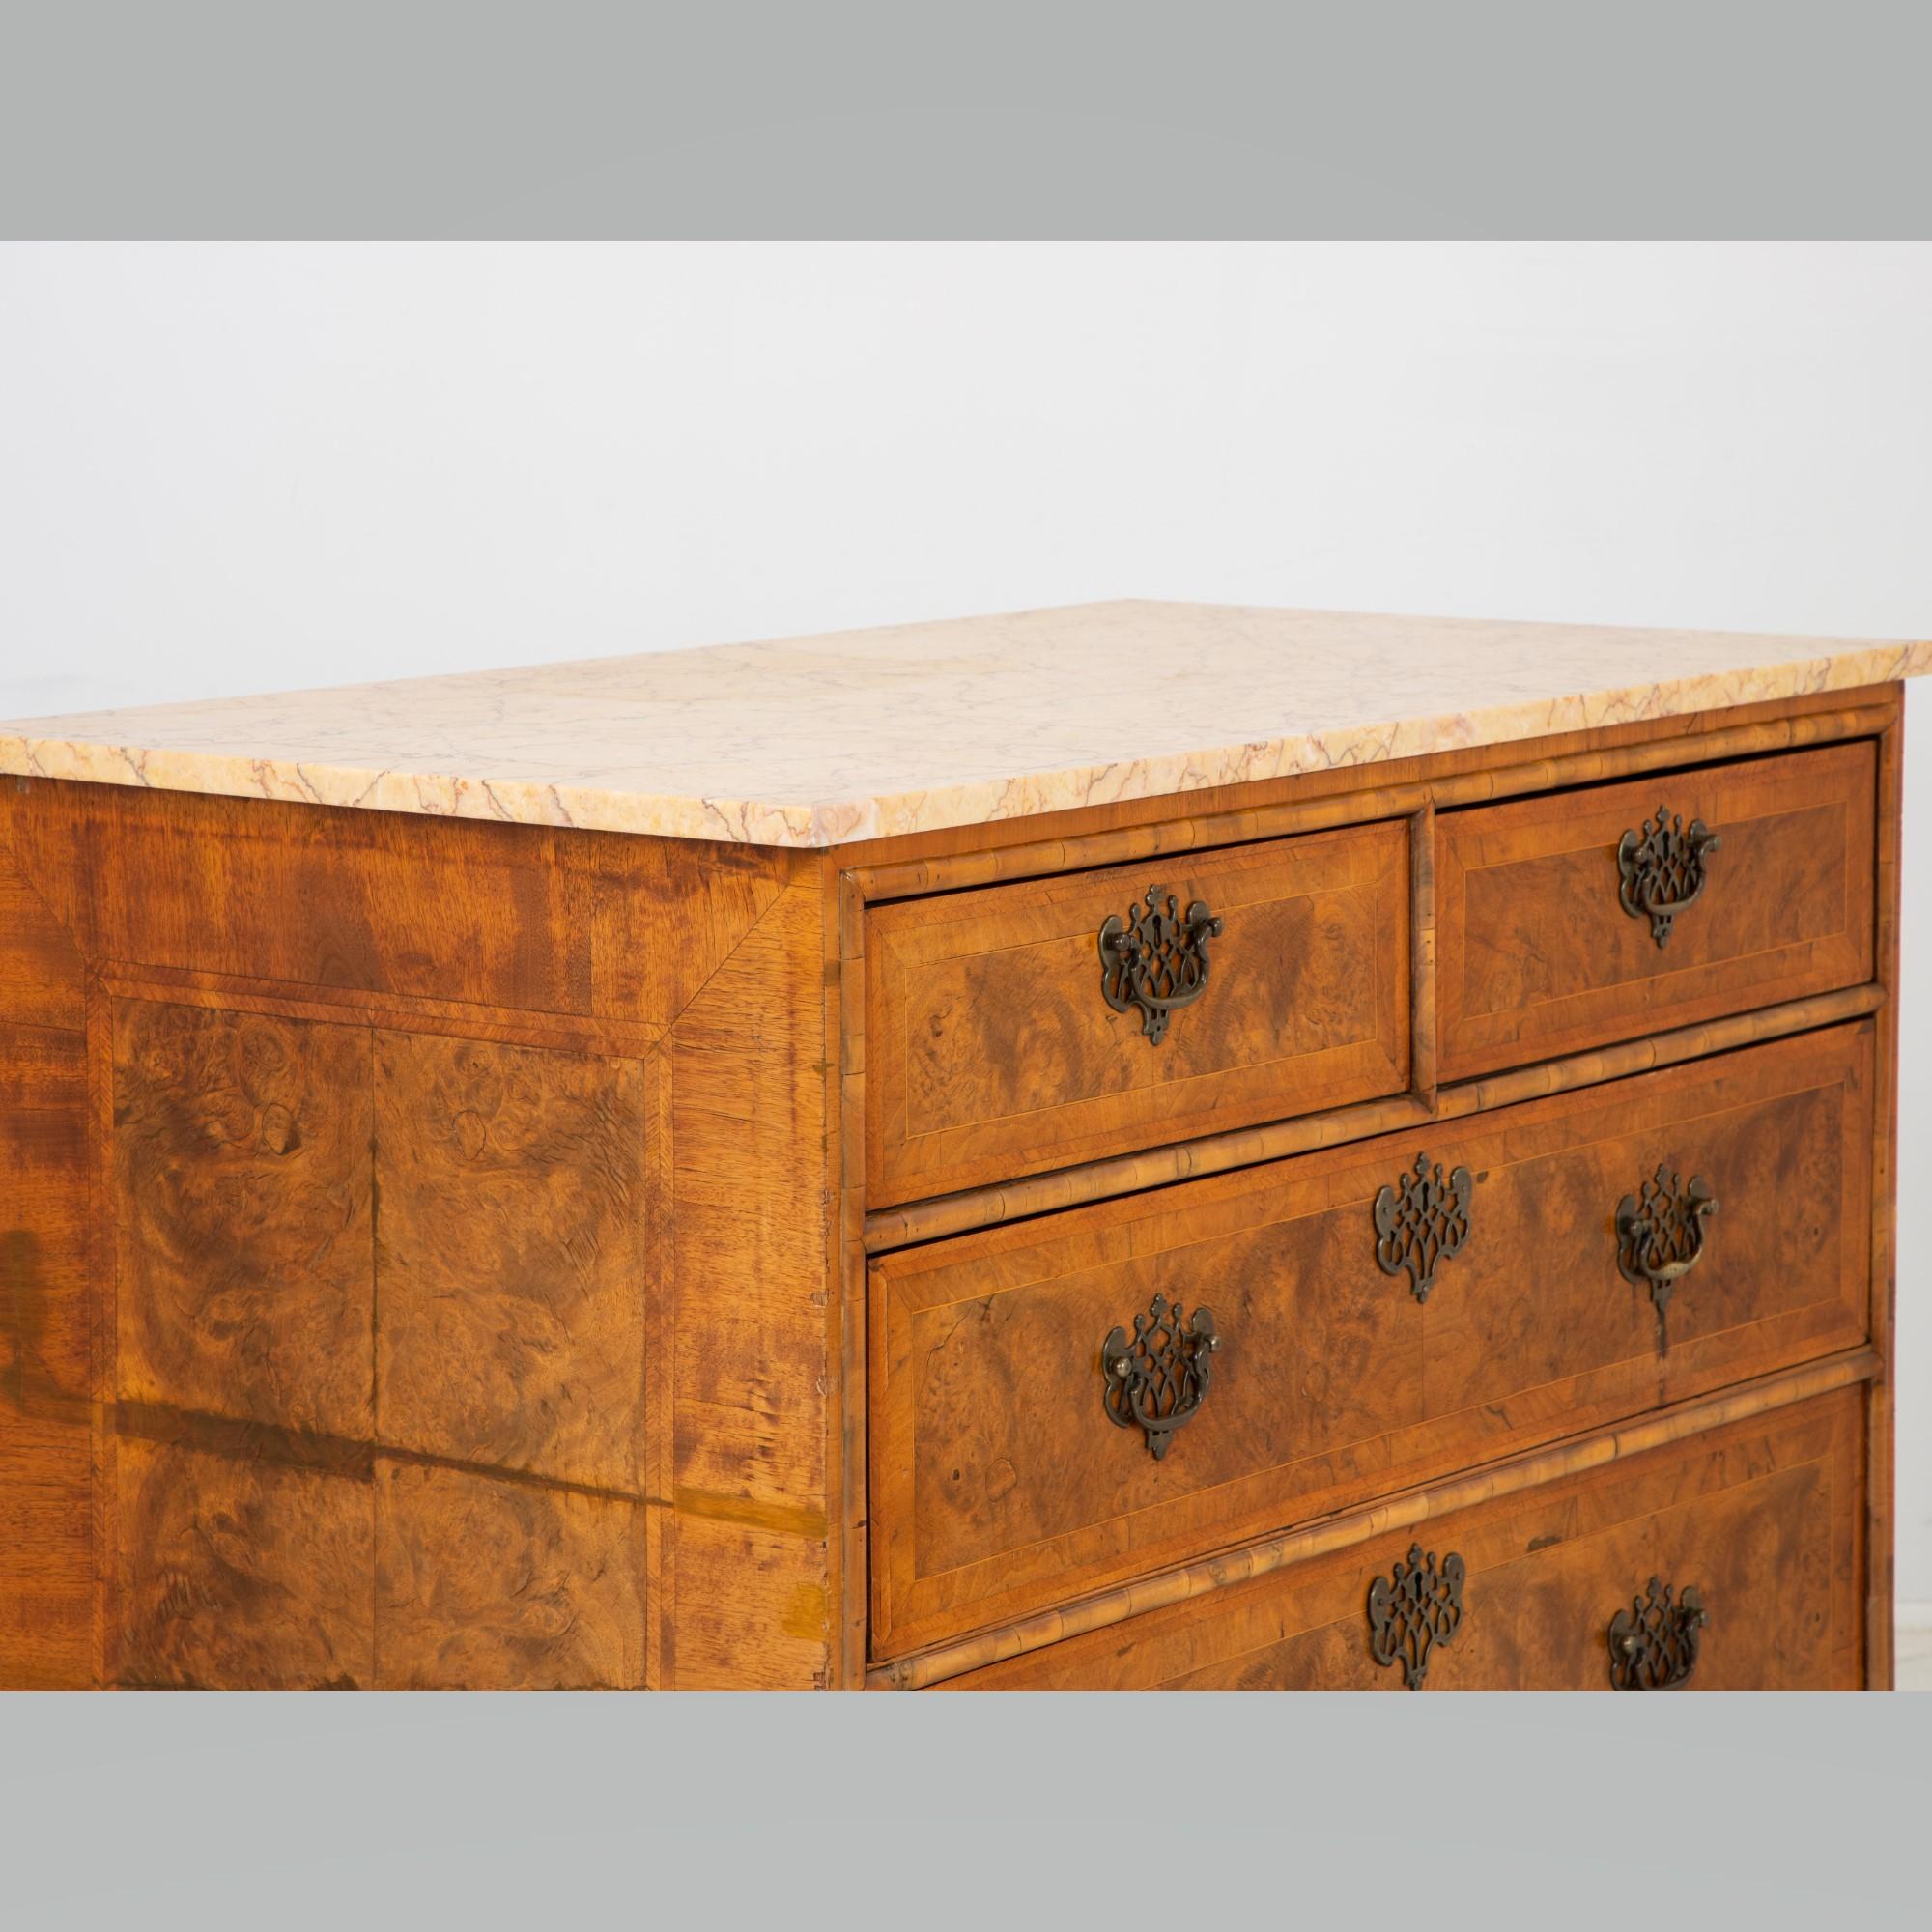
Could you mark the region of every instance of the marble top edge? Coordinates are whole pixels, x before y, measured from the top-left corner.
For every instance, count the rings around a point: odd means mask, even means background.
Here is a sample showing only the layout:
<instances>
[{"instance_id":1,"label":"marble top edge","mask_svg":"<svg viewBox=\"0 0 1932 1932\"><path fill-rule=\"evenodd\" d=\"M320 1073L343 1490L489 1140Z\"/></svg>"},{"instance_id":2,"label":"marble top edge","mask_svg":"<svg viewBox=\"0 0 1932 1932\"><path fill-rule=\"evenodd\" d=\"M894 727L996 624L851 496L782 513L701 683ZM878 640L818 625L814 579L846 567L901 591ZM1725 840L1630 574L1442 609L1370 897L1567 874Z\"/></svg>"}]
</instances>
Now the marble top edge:
<instances>
[{"instance_id":1,"label":"marble top edge","mask_svg":"<svg viewBox=\"0 0 1932 1932\"><path fill-rule=\"evenodd\" d=\"M1932 670L1932 640L1829 639L1127 601L876 629L0 724L0 774L804 849L1017 818L1899 680Z\"/></svg>"}]
</instances>

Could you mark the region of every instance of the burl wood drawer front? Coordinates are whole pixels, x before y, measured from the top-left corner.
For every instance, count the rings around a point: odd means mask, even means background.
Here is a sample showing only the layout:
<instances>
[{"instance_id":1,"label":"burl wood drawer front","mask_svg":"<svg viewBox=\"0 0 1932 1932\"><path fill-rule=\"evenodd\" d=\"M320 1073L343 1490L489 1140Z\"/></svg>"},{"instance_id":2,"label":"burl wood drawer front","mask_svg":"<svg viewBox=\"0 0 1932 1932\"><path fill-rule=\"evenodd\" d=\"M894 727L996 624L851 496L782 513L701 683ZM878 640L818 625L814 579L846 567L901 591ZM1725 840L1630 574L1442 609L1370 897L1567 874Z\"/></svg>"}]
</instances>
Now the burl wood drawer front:
<instances>
[{"instance_id":1,"label":"burl wood drawer front","mask_svg":"<svg viewBox=\"0 0 1932 1932\"><path fill-rule=\"evenodd\" d=\"M1403 1090L1409 1068L1409 823L1400 821L885 905L866 922L867 1202L876 1207ZM1183 929L1196 905L1219 925L1180 951L1205 955L1208 975L1193 1000L1167 1009L1115 1009L1104 991L1101 933L1111 917L1126 941L1153 888Z\"/></svg>"},{"instance_id":2,"label":"burl wood drawer front","mask_svg":"<svg viewBox=\"0 0 1932 1932\"><path fill-rule=\"evenodd\" d=\"M940 1689L1069 1690L1852 1690L1861 1683L1863 1390L1853 1387L1496 1502L1478 1506L948 1681ZM1410 1595L1401 1585L1411 1562L1418 1574Z\"/></svg>"},{"instance_id":3,"label":"burl wood drawer front","mask_svg":"<svg viewBox=\"0 0 1932 1932\"><path fill-rule=\"evenodd\" d=\"M1464 1120L1438 1134L1415 1130L889 1255L872 1264L871 1515L875 1655L890 1657L1496 1457L1858 1342L1865 1335L1871 1217L1872 1024L1862 1022ZM1149 1379L1136 1400L1155 1412L1193 1399L1192 1412L1163 1439L1121 1410L1106 1366L1109 1337L1161 1315L1157 1297L1183 1310L1167 1362L1207 1367L1207 1388ZM1206 1309L1218 1346L1204 1357L1196 1311Z\"/></svg>"},{"instance_id":4,"label":"burl wood drawer front","mask_svg":"<svg viewBox=\"0 0 1932 1932\"><path fill-rule=\"evenodd\" d=\"M1439 1077L1452 1080L1867 980L1873 966L1875 747L1859 743L1439 814L1435 841ZM1699 828L1718 841L1714 849L1690 836ZM1653 838L1661 810L1668 821L1661 841Z\"/></svg>"}]
</instances>

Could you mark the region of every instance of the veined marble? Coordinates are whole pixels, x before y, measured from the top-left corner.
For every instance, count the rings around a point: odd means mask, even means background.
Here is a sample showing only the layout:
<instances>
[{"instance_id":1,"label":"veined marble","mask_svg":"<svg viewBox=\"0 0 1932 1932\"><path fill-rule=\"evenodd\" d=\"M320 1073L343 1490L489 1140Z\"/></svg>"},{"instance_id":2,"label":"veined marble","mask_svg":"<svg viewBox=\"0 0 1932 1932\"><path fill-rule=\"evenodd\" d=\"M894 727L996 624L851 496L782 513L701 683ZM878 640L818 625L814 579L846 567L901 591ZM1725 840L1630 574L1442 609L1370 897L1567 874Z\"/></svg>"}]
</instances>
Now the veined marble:
<instances>
[{"instance_id":1,"label":"veined marble","mask_svg":"<svg viewBox=\"0 0 1932 1932\"><path fill-rule=\"evenodd\" d=\"M1932 670L1932 641L1845 639L1480 621L1126 601L780 640L0 724L0 773L779 846L814 847L1148 797L1899 679Z\"/></svg>"}]
</instances>

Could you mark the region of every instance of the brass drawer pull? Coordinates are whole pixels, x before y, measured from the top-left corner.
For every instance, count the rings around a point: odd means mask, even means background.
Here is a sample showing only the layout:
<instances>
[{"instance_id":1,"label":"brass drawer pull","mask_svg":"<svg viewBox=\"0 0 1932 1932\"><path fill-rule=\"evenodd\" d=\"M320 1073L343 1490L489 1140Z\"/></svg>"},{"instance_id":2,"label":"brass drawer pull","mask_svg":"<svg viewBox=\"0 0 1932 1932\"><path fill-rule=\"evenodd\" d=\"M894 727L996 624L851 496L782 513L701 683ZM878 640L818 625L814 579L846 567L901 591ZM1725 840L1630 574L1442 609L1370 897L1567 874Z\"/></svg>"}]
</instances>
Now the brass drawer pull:
<instances>
[{"instance_id":1,"label":"brass drawer pull","mask_svg":"<svg viewBox=\"0 0 1932 1932\"><path fill-rule=\"evenodd\" d=\"M1462 1592L1466 1574L1463 1559L1452 1550L1438 1563L1434 1551L1425 1555L1418 1544L1411 1544L1406 1560L1395 1563L1391 1577L1377 1577L1370 1587L1367 1605L1373 1657L1382 1667L1400 1662L1409 1690L1423 1689L1433 1647L1450 1642L1463 1617Z\"/></svg>"},{"instance_id":2,"label":"brass drawer pull","mask_svg":"<svg viewBox=\"0 0 1932 1932\"><path fill-rule=\"evenodd\" d=\"M1466 1167L1458 1166L1445 1178L1440 1162L1432 1170L1426 1153L1418 1153L1412 1173L1403 1175L1399 1187L1384 1184L1374 1203L1374 1222L1379 1237L1375 1254L1382 1271L1392 1276L1407 1270L1413 1294L1419 1302L1427 1302L1438 1267L1460 1251L1468 1236L1473 1182Z\"/></svg>"},{"instance_id":3,"label":"brass drawer pull","mask_svg":"<svg viewBox=\"0 0 1932 1932\"><path fill-rule=\"evenodd\" d=\"M1680 814L1673 818L1661 804L1654 820L1645 820L1640 831L1626 829L1616 849L1621 880L1618 899L1631 917L1649 917L1654 940L1660 950L1668 943L1674 919L1702 894L1706 881L1705 858L1720 849L1721 838L1694 817L1687 830Z\"/></svg>"},{"instance_id":4,"label":"brass drawer pull","mask_svg":"<svg viewBox=\"0 0 1932 1932\"><path fill-rule=\"evenodd\" d=\"M1645 1596L1634 1599L1631 1609L1617 1611L1608 1628L1609 1670L1614 1690L1643 1691L1669 1688L1689 1680L1697 1662L1702 1630L1710 1621L1698 1587L1687 1587L1679 1597L1656 1577L1650 1578Z\"/></svg>"},{"instance_id":5,"label":"brass drawer pull","mask_svg":"<svg viewBox=\"0 0 1932 1932\"><path fill-rule=\"evenodd\" d=\"M1098 934L1102 993L1109 1007L1121 1014L1139 1009L1145 1037L1156 1045L1163 1039L1172 1013L1193 1003L1206 988L1208 975L1208 940L1221 936L1224 923L1198 900L1191 902L1183 919L1178 912L1178 899L1160 885L1152 885L1125 922L1117 914L1107 916Z\"/></svg>"},{"instance_id":6,"label":"brass drawer pull","mask_svg":"<svg viewBox=\"0 0 1932 1932\"><path fill-rule=\"evenodd\" d=\"M1719 1203L1702 1177L1693 1175L1686 1188L1677 1174L1661 1162L1653 1178L1644 1183L1640 1195L1625 1195L1616 1211L1619 1272L1634 1286L1649 1285L1656 1307L1661 1312L1666 1308L1676 1285L1700 1260L1704 1250L1706 1221L1718 1211Z\"/></svg>"},{"instance_id":7,"label":"brass drawer pull","mask_svg":"<svg viewBox=\"0 0 1932 1932\"><path fill-rule=\"evenodd\" d=\"M1155 1461L1163 1459L1175 1434L1198 1413L1210 1386L1211 1355L1220 1346L1210 1310L1199 1306L1186 1325L1182 1306L1156 1293L1147 1313L1135 1315L1132 1341L1119 1325L1108 1334L1102 1350L1103 1400L1107 1414L1119 1427L1141 1427Z\"/></svg>"}]
</instances>

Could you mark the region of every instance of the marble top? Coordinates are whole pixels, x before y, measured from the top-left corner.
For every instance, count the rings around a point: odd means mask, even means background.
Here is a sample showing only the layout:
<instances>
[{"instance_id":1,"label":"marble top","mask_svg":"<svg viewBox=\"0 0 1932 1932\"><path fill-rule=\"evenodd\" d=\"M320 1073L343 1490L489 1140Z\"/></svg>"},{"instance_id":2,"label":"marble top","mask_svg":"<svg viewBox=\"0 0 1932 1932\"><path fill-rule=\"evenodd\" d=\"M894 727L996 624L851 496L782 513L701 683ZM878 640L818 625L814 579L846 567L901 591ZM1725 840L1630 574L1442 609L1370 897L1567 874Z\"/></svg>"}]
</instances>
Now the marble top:
<instances>
[{"instance_id":1,"label":"marble top","mask_svg":"<svg viewBox=\"0 0 1932 1932\"><path fill-rule=\"evenodd\" d=\"M1932 670L1932 643L1483 621L1125 601L778 640L0 724L0 773L801 848L1006 819L1899 679Z\"/></svg>"}]
</instances>

